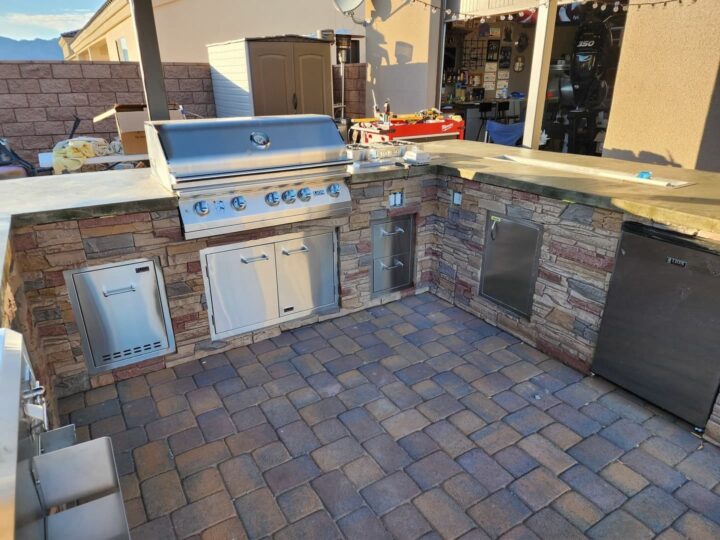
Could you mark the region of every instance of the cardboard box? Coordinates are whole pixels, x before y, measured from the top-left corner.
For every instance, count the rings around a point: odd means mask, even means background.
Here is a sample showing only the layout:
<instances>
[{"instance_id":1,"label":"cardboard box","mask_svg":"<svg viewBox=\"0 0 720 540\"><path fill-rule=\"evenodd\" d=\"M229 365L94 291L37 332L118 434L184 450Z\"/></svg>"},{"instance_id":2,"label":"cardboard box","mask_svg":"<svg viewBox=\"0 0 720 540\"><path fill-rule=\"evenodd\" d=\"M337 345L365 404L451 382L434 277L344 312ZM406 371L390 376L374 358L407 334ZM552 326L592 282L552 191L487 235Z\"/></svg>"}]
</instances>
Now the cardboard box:
<instances>
[{"instance_id":1,"label":"cardboard box","mask_svg":"<svg viewBox=\"0 0 720 540\"><path fill-rule=\"evenodd\" d=\"M142 104L135 105L123 104L116 104L114 107L93 118L93 122L96 123L114 116L115 116L118 133L123 146L124 154L128 155L133 154L147 154L147 145L144 127L144 122L149 120L146 106ZM178 120L183 118L177 106L171 105L169 109L170 120Z\"/></svg>"}]
</instances>

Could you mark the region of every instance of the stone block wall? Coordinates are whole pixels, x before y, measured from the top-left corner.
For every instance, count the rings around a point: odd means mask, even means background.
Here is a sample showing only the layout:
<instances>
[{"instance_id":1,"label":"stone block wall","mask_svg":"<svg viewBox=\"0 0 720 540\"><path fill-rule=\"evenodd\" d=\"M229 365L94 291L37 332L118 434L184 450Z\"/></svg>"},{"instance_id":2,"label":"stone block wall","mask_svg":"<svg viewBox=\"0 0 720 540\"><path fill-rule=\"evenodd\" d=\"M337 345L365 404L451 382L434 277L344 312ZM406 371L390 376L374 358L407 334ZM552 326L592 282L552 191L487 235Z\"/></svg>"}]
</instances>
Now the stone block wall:
<instances>
[{"instance_id":1,"label":"stone block wall","mask_svg":"<svg viewBox=\"0 0 720 540\"><path fill-rule=\"evenodd\" d=\"M110 140L117 135L115 120L109 119L94 125L91 119L116 104L144 104L143 89L137 62L19 62L1 61L0 66L0 137L5 137L20 156L37 166L37 153L51 150L57 142L66 138L76 115L81 120L75 134L102 137ZM164 67L165 83L169 102L181 104L189 111L205 117L215 117L215 109L209 65L200 63L165 63Z\"/></svg>"},{"instance_id":2,"label":"stone block wall","mask_svg":"<svg viewBox=\"0 0 720 540\"><path fill-rule=\"evenodd\" d=\"M201 249L211 246L272 237L286 233L333 228L338 230L341 311L322 317L330 318L399 298L404 294L415 294L415 288L372 299L370 280L370 221L399 213L415 213L419 260L416 268L416 283L419 290L427 290L432 267L431 254L435 239L432 215L435 210L435 191L423 187L423 183L435 184L434 176L422 179L396 180L352 185L354 213L348 217L311 221L197 240L184 240L175 201L169 200L167 209L17 227L12 232L13 272L25 296L16 298L19 312L27 313L27 324L22 333L29 339L35 363L40 365L44 383L52 386L59 397L159 369L271 337L285 329L298 327L318 320L315 316L248 333L223 341L211 342L199 253ZM93 376L88 375L80 344L80 337L69 301L63 275L64 270L140 258L156 258L162 267L177 348L176 353ZM407 204L401 209L386 209L389 192L403 189Z\"/></svg>"},{"instance_id":3,"label":"stone block wall","mask_svg":"<svg viewBox=\"0 0 720 540\"><path fill-rule=\"evenodd\" d=\"M584 372L588 371L593 355L624 214L575 204L571 204L529 193L451 177L438 179L438 207L437 211L438 243L438 268L433 280L433 290L439 295L533 345L543 352ZM528 320L500 307L479 295L487 211L493 211L543 224L542 245L532 315ZM457 206L451 204L451 191L463 193L462 204Z\"/></svg>"},{"instance_id":4,"label":"stone block wall","mask_svg":"<svg viewBox=\"0 0 720 540\"><path fill-rule=\"evenodd\" d=\"M346 104L345 116L350 118L365 117L368 113L366 110L366 88L367 64L362 63L360 64L345 64L345 106ZM341 103L342 90L342 84L339 65L333 65L333 102L338 104Z\"/></svg>"}]
</instances>

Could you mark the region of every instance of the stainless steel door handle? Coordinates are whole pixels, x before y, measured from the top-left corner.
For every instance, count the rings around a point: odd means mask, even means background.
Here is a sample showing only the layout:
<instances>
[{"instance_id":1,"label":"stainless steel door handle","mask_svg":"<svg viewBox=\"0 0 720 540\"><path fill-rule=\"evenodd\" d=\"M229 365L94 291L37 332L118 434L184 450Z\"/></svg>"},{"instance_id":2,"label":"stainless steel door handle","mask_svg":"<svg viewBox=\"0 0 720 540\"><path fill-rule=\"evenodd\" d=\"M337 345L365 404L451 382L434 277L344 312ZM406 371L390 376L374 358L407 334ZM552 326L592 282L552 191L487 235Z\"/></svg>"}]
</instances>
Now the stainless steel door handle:
<instances>
[{"instance_id":1,"label":"stainless steel door handle","mask_svg":"<svg viewBox=\"0 0 720 540\"><path fill-rule=\"evenodd\" d=\"M492 240L494 241L496 238L496 228L498 221L494 220L493 220L490 231L490 235Z\"/></svg>"},{"instance_id":2,"label":"stainless steel door handle","mask_svg":"<svg viewBox=\"0 0 720 540\"><path fill-rule=\"evenodd\" d=\"M135 292L136 290L135 286L132 283L131 285L124 287L116 289L108 290L103 290L103 294L105 297L132 292Z\"/></svg>"},{"instance_id":3,"label":"stainless steel door handle","mask_svg":"<svg viewBox=\"0 0 720 540\"><path fill-rule=\"evenodd\" d=\"M309 248L305 245L302 245L300 248L289 250L285 248L282 249L282 253L285 255L291 255L297 253L302 253L309 252Z\"/></svg>"},{"instance_id":4,"label":"stainless steel door handle","mask_svg":"<svg viewBox=\"0 0 720 540\"><path fill-rule=\"evenodd\" d=\"M395 260L393 265L392 266L388 266L381 262L380 261L380 265L383 271L389 270L393 270L395 269L404 267L404 265L401 261L397 260Z\"/></svg>"},{"instance_id":5,"label":"stainless steel door handle","mask_svg":"<svg viewBox=\"0 0 720 540\"><path fill-rule=\"evenodd\" d=\"M240 257L242 263L244 264L248 264L256 262L265 260L269 260L269 257L264 253L258 256L248 258L242 257Z\"/></svg>"},{"instance_id":6,"label":"stainless steel door handle","mask_svg":"<svg viewBox=\"0 0 720 540\"><path fill-rule=\"evenodd\" d=\"M381 229L381 235L384 236L394 236L400 234L404 234L405 230L400 227L396 227L394 231L393 232L389 232L384 229Z\"/></svg>"}]
</instances>

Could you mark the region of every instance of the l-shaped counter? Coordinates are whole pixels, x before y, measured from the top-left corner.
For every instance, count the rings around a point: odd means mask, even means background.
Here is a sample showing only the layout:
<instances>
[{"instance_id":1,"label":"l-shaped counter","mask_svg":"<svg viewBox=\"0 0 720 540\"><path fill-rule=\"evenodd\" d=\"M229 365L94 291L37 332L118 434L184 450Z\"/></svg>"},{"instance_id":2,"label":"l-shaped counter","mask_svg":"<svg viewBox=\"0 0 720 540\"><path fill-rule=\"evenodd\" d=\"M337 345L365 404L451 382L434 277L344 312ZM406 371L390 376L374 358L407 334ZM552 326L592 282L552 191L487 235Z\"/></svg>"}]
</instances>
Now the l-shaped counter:
<instances>
[{"instance_id":1,"label":"l-shaped counter","mask_svg":"<svg viewBox=\"0 0 720 540\"><path fill-rule=\"evenodd\" d=\"M558 360L587 373L590 369L623 221L638 221L720 243L720 174L607 159L534 151L466 141L444 141L424 145L434 158L430 165L410 168L394 167L353 175L348 180L354 205L350 216L312 221L194 240L183 239L175 195L152 176L149 168L11 180L0 183L0 252L3 268L2 290L3 323L24 333L37 374L58 397L209 355L277 335L281 330L340 316L426 290L512 334ZM340 307L330 313L297 319L218 341L211 341L199 252L210 247L298 233L336 230ZM63 274L68 269L140 258L156 258L162 268L177 349L176 353L98 374L88 374ZM489 214L519 220L542 229L531 313L524 317L479 293ZM411 286L389 292L373 292L373 223L410 219L414 229ZM651 170L654 178L688 184L674 189L634 178L640 170ZM705 433L712 439L720 440L720 405L716 403ZM403 192L402 206L390 206L391 193Z\"/></svg>"}]
</instances>

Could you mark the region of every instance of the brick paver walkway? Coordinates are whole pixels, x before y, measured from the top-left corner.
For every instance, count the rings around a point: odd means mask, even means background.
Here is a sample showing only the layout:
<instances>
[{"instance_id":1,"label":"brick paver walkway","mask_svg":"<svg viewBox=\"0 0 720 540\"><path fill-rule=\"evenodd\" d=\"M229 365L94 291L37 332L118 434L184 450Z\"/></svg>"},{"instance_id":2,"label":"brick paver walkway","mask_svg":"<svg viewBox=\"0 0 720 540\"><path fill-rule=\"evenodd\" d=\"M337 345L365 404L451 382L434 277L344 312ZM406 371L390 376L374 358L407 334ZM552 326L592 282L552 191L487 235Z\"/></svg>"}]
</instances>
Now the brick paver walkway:
<instances>
[{"instance_id":1,"label":"brick paver walkway","mask_svg":"<svg viewBox=\"0 0 720 540\"><path fill-rule=\"evenodd\" d=\"M720 451L689 434L689 427L599 378L586 377L432 295L427 294L283 334L271 340L64 399L60 405L64 417L77 424L79 436L112 436L134 538L259 538L271 535L278 539L485 538L648 538L662 533L663 538L720 538Z\"/></svg>"}]
</instances>

